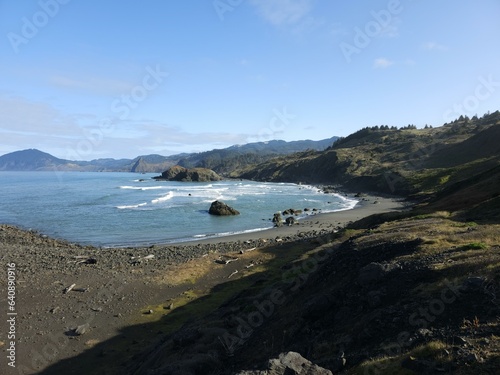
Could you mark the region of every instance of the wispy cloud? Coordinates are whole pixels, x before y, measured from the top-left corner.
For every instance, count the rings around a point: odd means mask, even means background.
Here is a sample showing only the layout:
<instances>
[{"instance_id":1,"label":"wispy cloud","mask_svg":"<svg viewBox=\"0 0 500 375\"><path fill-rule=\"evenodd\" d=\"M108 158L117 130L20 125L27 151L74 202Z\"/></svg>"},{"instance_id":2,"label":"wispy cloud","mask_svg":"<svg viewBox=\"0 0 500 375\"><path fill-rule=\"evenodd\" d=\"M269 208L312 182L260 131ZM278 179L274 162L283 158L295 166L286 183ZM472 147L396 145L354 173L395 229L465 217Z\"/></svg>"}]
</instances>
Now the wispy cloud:
<instances>
[{"instance_id":1,"label":"wispy cloud","mask_svg":"<svg viewBox=\"0 0 500 375\"><path fill-rule=\"evenodd\" d=\"M21 97L0 97L0 131L8 133L29 134L36 136L55 135L62 137L71 136L79 128L74 118L63 114L53 107L45 103L29 101Z\"/></svg>"},{"instance_id":2,"label":"wispy cloud","mask_svg":"<svg viewBox=\"0 0 500 375\"><path fill-rule=\"evenodd\" d=\"M274 26L280 26L296 24L307 16L308 16L312 8L312 0L251 0L250 3L257 8L258 14Z\"/></svg>"},{"instance_id":3,"label":"wispy cloud","mask_svg":"<svg viewBox=\"0 0 500 375\"><path fill-rule=\"evenodd\" d=\"M65 89L85 91L95 94L116 95L117 93L128 92L134 87L134 84L130 82L93 77L89 77L85 79L76 79L71 77L60 75L54 75L49 78L49 83L54 86Z\"/></svg>"},{"instance_id":4,"label":"wispy cloud","mask_svg":"<svg viewBox=\"0 0 500 375\"><path fill-rule=\"evenodd\" d=\"M377 58L379 59L375 59L374 62L373 67L377 69L385 69L395 64L394 63L394 62L388 59L384 58Z\"/></svg>"},{"instance_id":5,"label":"wispy cloud","mask_svg":"<svg viewBox=\"0 0 500 375\"><path fill-rule=\"evenodd\" d=\"M422 44L424 45L422 47L422 48L429 51L447 51L448 49L448 47L433 41Z\"/></svg>"},{"instance_id":6,"label":"wispy cloud","mask_svg":"<svg viewBox=\"0 0 500 375\"><path fill-rule=\"evenodd\" d=\"M188 132L177 126L149 120L136 120L120 121L114 117L109 119L113 125L108 132L100 131L100 123L103 119L91 114L66 114L46 103L30 101L20 97L10 97L0 96L0 155L17 150L29 148L37 148L61 158L84 160L100 157L127 157L131 158L145 153L160 152L166 155L174 153L204 151L208 148L222 148L237 144L245 143L250 134L218 132Z\"/></svg>"}]
</instances>

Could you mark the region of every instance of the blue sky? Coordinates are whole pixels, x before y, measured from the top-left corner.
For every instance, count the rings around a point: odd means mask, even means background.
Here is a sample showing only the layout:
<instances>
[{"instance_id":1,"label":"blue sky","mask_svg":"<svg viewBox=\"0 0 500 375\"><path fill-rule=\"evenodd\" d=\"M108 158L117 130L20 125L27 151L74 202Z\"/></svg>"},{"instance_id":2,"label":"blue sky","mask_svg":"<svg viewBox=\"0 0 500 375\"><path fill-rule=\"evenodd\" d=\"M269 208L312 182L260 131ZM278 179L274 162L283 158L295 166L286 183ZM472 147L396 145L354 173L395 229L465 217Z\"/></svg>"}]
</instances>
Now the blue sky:
<instances>
[{"instance_id":1,"label":"blue sky","mask_svg":"<svg viewBox=\"0 0 500 375\"><path fill-rule=\"evenodd\" d=\"M257 141L319 139L347 135L363 127L377 125L404 126L410 123L422 127L426 124L438 126L463 114L471 116L500 109L500 2L496 0L369 0L350 1L302 0L202 0L179 1L157 0L138 1L126 0L46 0L34 1L0 0L0 154L27 148L37 148L62 158L85 160L104 157L133 157L150 153L169 154L200 151Z\"/></svg>"}]
</instances>

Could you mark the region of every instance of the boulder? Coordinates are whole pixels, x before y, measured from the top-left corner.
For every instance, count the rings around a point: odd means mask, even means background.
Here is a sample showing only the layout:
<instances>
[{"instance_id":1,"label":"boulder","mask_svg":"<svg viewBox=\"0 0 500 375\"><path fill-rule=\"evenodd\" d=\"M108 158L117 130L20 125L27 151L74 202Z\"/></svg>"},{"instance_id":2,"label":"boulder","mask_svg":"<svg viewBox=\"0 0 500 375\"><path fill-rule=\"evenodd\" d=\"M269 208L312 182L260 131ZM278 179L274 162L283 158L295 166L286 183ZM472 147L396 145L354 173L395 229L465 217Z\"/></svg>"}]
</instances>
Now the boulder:
<instances>
[{"instance_id":1,"label":"boulder","mask_svg":"<svg viewBox=\"0 0 500 375\"><path fill-rule=\"evenodd\" d=\"M221 216L240 215L239 211L238 211L224 203L219 201L214 201L211 205L209 210L209 214L214 215Z\"/></svg>"},{"instance_id":2,"label":"boulder","mask_svg":"<svg viewBox=\"0 0 500 375\"><path fill-rule=\"evenodd\" d=\"M288 226L291 226L295 224L296 222L295 218L292 216L291 216L287 218L286 219L285 221Z\"/></svg>"},{"instance_id":3,"label":"boulder","mask_svg":"<svg viewBox=\"0 0 500 375\"><path fill-rule=\"evenodd\" d=\"M283 222L282 217L280 212L274 214L272 221L275 225L277 227L278 227L282 226Z\"/></svg>"},{"instance_id":4,"label":"boulder","mask_svg":"<svg viewBox=\"0 0 500 375\"><path fill-rule=\"evenodd\" d=\"M279 354L279 358L269 360L268 369L263 371L243 371L236 374L241 375L312 375L332 375L331 371L318 366L314 364L310 361L302 357L299 353L293 352Z\"/></svg>"}]
</instances>

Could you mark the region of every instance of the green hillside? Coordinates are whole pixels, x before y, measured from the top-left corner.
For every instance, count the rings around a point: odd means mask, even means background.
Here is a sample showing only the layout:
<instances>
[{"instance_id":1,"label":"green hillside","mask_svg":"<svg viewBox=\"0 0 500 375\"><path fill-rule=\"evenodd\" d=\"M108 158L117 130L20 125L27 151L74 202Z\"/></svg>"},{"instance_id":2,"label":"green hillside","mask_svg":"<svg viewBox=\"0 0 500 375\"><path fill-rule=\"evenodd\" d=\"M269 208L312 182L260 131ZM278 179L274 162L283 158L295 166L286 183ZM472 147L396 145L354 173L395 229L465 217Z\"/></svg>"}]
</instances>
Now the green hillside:
<instances>
[{"instance_id":1,"label":"green hillside","mask_svg":"<svg viewBox=\"0 0 500 375\"><path fill-rule=\"evenodd\" d=\"M338 185L351 190L367 191L405 196L424 202L428 202L436 208L456 210L473 206L487 199L494 198L500 193L500 184L498 184L498 167L500 163L500 111L480 118L472 119L463 118L436 128L417 129L411 126L407 128L396 129L383 126L379 127L365 128L347 137L339 140L330 148L322 152L307 152L281 157L237 171L232 175L244 178L268 181L292 181L306 183L317 183Z\"/></svg>"}]
</instances>

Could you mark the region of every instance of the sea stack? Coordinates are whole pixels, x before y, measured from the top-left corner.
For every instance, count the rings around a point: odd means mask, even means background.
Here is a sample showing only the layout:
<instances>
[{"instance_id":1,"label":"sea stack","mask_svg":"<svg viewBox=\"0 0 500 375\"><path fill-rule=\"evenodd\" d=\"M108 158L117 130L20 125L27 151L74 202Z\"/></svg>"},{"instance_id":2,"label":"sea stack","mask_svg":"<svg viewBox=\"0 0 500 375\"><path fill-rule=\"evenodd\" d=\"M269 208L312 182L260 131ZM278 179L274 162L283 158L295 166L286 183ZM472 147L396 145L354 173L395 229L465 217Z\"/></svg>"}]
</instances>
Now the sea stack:
<instances>
[{"instance_id":1,"label":"sea stack","mask_svg":"<svg viewBox=\"0 0 500 375\"><path fill-rule=\"evenodd\" d=\"M211 205L209 210L209 214L214 215L220 216L224 216L239 215L239 211L238 211L224 203L219 201L213 201Z\"/></svg>"}]
</instances>

